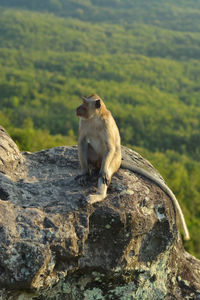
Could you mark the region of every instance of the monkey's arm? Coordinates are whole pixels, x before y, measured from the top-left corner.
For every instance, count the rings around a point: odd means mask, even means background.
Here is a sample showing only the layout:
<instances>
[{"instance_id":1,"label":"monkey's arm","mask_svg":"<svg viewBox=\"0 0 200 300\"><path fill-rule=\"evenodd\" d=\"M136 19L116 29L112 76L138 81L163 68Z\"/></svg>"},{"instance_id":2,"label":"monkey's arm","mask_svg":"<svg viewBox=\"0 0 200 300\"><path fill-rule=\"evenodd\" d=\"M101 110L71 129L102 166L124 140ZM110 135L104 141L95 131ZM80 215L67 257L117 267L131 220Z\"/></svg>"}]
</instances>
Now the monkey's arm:
<instances>
[{"instance_id":1,"label":"monkey's arm","mask_svg":"<svg viewBox=\"0 0 200 300\"><path fill-rule=\"evenodd\" d=\"M163 182L159 179L144 169L137 166L132 165L130 166L129 164L122 161L121 168L127 169L145 177L155 183L170 197L174 204L176 208L179 215L180 220L182 224L184 235L185 240L189 240L190 238L190 237L187 226L185 220L185 219L178 201L176 198L176 197L169 187Z\"/></svg>"},{"instance_id":2,"label":"monkey's arm","mask_svg":"<svg viewBox=\"0 0 200 300\"><path fill-rule=\"evenodd\" d=\"M78 143L78 154L81 167L81 173L83 174L76 176L75 180L76 179L77 181L78 179L81 184L85 184L87 181L89 176L88 161L88 144L85 138L84 137L80 137Z\"/></svg>"},{"instance_id":3,"label":"monkey's arm","mask_svg":"<svg viewBox=\"0 0 200 300\"><path fill-rule=\"evenodd\" d=\"M85 138L80 138L78 142L78 152L81 168L82 173L83 175L87 173L88 173L88 144Z\"/></svg>"},{"instance_id":4,"label":"monkey's arm","mask_svg":"<svg viewBox=\"0 0 200 300\"><path fill-rule=\"evenodd\" d=\"M103 157L101 165L101 170L100 168L99 176L101 176L103 180L103 184L104 183L108 185L109 185L111 179L110 177L111 175L109 171L109 168L111 161L113 158L115 151L115 150L111 144L107 144L106 146L106 150Z\"/></svg>"}]
</instances>

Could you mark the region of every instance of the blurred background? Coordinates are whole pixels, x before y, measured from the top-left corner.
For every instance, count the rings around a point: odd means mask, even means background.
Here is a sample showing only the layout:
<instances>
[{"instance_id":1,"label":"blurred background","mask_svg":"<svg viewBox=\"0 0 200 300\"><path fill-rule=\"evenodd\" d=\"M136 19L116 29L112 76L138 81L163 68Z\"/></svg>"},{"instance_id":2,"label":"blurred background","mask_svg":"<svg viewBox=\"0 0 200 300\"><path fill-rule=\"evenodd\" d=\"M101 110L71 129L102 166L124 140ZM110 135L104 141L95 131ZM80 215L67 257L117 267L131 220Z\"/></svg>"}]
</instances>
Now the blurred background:
<instances>
[{"instance_id":1,"label":"blurred background","mask_svg":"<svg viewBox=\"0 0 200 300\"><path fill-rule=\"evenodd\" d=\"M137 151L151 162L160 172L176 195L184 212L191 236L191 240L183 245L190 252L200 259L200 0L46 0L0 0L0 123L9 133L22 151L37 151L47 148L64 145L72 145L77 143L78 119L75 114L75 109L81 102L81 97L96 93L103 99L113 115L119 127L123 144Z\"/></svg>"}]
</instances>

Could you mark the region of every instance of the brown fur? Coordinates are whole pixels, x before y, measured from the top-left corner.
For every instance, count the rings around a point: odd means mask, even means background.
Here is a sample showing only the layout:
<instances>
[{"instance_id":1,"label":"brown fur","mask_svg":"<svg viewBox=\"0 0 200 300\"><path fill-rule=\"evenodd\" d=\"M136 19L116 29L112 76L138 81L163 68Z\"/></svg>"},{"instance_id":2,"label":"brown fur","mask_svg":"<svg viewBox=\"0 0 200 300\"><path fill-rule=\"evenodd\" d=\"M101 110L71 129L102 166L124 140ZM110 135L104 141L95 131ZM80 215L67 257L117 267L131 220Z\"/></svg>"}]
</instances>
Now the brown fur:
<instances>
[{"instance_id":1,"label":"brown fur","mask_svg":"<svg viewBox=\"0 0 200 300\"><path fill-rule=\"evenodd\" d=\"M83 99L83 104L77 108L77 114L80 118L78 149L79 157L82 173L80 180L83 184L90 173L90 166L99 169L98 192L94 195L89 195L88 202L92 203L103 200L106 196L107 188L111 180L112 175L119 169L121 162L121 145L119 131L115 122L110 112L106 107L101 98L95 94Z\"/></svg>"}]
</instances>

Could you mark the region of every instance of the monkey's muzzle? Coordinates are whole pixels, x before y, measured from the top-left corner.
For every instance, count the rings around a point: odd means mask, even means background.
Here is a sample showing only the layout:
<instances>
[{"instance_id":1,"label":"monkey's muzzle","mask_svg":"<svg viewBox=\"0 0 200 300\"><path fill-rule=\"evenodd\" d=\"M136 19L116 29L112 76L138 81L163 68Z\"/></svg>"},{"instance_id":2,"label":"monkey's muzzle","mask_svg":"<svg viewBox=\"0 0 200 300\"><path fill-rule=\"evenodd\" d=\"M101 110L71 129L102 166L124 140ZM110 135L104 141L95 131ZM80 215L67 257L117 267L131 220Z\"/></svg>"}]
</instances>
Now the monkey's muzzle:
<instances>
[{"instance_id":1,"label":"monkey's muzzle","mask_svg":"<svg viewBox=\"0 0 200 300\"><path fill-rule=\"evenodd\" d=\"M80 107L80 105L76 110L76 115L79 116L80 116L80 109L81 111Z\"/></svg>"},{"instance_id":2,"label":"monkey's muzzle","mask_svg":"<svg viewBox=\"0 0 200 300\"><path fill-rule=\"evenodd\" d=\"M83 117L87 118L87 112L84 106L85 105L80 105L76 110L76 115L79 117Z\"/></svg>"}]
</instances>

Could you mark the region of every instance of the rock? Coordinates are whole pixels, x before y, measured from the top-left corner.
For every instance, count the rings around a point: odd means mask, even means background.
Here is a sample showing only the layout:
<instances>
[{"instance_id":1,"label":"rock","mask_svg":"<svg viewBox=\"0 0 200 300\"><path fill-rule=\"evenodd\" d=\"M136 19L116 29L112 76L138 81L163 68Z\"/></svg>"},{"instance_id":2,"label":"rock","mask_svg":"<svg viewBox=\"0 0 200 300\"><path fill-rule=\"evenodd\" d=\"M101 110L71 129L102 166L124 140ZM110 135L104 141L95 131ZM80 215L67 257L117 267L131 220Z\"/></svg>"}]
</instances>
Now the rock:
<instances>
[{"instance_id":1,"label":"rock","mask_svg":"<svg viewBox=\"0 0 200 300\"><path fill-rule=\"evenodd\" d=\"M91 205L86 205L85 196L94 191L97 183L97 178L93 178L92 182L86 186L82 187L75 181L75 176L80 173L76 147L59 147L34 153L20 153L17 147L4 129L0 127L0 296L0 300L47 299L69 300L98 299L106 300L139 299L200 299L200 262L184 250L177 227L176 213L169 197L152 182L127 170L121 169L112 179L107 198L102 202ZM152 165L138 154L129 149L123 147L123 158L131 164L136 164L147 169L156 176L162 178Z\"/></svg>"}]
</instances>

